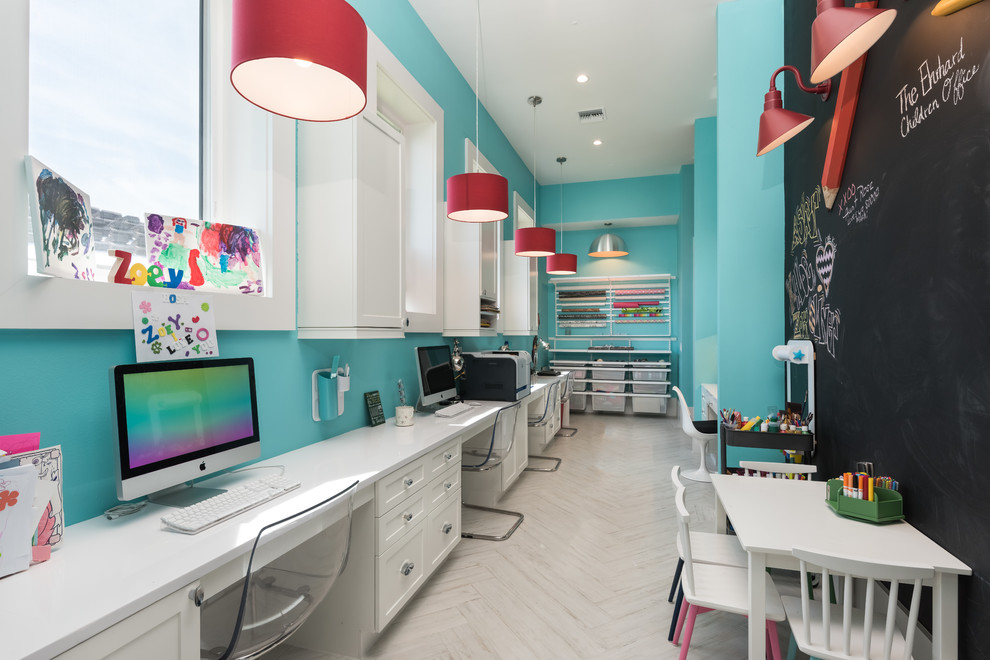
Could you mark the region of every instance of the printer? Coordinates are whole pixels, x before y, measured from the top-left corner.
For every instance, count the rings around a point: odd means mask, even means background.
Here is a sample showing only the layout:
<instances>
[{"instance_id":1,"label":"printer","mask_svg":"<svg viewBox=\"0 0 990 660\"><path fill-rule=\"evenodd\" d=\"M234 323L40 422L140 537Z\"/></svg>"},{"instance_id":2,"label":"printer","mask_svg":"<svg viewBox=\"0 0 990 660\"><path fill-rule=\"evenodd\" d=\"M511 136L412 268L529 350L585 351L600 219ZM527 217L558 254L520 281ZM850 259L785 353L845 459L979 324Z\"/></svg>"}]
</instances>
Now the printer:
<instances>
[{"instance_id":1,"label":"printer","mask_svg":"<svg viewBox=\"0 0 990 660\"><path fill-rule=\"evenodd\" d=\"M464 366L460 380L460 394L463 399L473 400L518 401L530 393L531 358L527 352L518 351L463 352Z\"/></svg>"}]
</instances>

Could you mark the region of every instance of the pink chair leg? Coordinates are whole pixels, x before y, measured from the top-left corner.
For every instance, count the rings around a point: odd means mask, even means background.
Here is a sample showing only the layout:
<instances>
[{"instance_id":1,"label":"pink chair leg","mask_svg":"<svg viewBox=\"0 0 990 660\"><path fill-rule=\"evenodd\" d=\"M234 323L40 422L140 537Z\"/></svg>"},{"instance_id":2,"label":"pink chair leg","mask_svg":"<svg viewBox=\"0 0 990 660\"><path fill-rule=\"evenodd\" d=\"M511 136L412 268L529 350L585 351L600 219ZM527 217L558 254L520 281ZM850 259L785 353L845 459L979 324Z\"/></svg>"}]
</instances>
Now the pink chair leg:
<instances>
[{"instance_id":1,"label":"pink chair leg","mask_svg":"<svg viewBox=\"0 0 990 660\"><path fill-rule=\"evenodd\" d=\"M689 605L684 634L684 639L681 646L681 650L679 660L686 660L697 614L698 614L699 608L694 605Z\"/></svg>"},{"instance_id":2,"label":"pink chair leg","mask_svg":"<svg viewBox=\"0 0 990 660\"><path fill-rule=\"evenodd\" d=\"M766 632L768 640L768 645L767 647L770 652L770 656L772 660L781 660L781 654L777 630L776 622L772 621L766 621Z\"/></svg>"},{"instance_id":3,"label":"pink chair leg","mask_svg":"<svg viewBox=\"0 0 990 660\"><path fill-rule=\"evenodd\" d=\"M679 643L680 635L682 630L686 615L688 609L694 607L688 603L686 599L684 599L679 613L672 642L676 647Z\"/></svg>"}]
</instances>

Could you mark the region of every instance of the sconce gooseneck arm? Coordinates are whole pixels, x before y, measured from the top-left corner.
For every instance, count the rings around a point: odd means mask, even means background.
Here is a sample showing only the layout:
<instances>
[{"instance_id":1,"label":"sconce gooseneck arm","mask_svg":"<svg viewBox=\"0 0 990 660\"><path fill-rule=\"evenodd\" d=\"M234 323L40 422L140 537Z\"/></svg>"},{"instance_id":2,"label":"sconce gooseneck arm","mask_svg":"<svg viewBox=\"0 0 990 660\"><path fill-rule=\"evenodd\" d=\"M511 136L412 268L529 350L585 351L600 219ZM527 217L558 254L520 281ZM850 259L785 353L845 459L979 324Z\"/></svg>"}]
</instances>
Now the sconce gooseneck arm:
<instances>
[{"instance_id":1,"label":"sconce gooseneck arm","mask_svg":"<svg viewBox=\"0 0 990 660\"><path fill-rule=\"evenodd\" d=\"M810 87L805 84L798 69L791 65L784 65L776 70L771 77L769 92L776 92L775 79L777 75L785 71L792 72L800 89L804 92L821 95L823 101L827 101L830 95L831 89L831 78L814 87Z\"/></svg>"}]
</instances>

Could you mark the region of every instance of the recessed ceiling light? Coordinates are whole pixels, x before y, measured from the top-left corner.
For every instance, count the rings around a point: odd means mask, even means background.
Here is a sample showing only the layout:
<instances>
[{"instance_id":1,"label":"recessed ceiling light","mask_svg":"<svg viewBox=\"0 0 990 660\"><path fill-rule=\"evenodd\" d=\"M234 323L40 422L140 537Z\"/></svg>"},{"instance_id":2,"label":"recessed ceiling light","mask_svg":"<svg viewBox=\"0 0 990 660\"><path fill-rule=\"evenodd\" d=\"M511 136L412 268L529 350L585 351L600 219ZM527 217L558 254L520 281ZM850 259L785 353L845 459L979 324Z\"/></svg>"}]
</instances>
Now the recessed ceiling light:
<instances>
[{"instance_id":1,"label":"recessed ceiling light","mask_svg":"<svg viewBox=\"0 0 990 660\"><path fill-rule=\"evenodd\" d=\"M593 145L595 146L599 146L603 143L601 139L596 139L593 141Z\"/></svg>"},{"instance_id":2,"label":"recessed ceiling light","mask_svg":"<svg viewBox=\"0 0 990 660\"><path fill-rule=\"evenodd\" d=\"M584 83L588 81L589 79L587 75L585 74L581 74L577 76L576 81L579 83Z\"/></svg>"}]
</instances>

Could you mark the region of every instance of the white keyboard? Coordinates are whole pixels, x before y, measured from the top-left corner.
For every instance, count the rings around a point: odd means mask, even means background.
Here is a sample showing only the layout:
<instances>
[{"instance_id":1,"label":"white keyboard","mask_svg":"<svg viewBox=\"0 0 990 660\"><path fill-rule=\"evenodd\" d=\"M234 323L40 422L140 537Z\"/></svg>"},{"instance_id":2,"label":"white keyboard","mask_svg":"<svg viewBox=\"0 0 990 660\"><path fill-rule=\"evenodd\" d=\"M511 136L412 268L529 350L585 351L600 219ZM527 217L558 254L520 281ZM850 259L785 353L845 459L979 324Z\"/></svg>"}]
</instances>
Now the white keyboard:
<instances>
[{"instance_id":1,"label":"white keyboard","mask_svg":"<svg viewBox=\"0 0 990 660\"><path fill-rule=\"evenodd\" d=\"M475 407L462 402L458 402L450 405L439 408L435 413L436 416L443 418L455 417L468 411Z\"/></svg>"},{"instance_id":2,"label":"white keyboard","mask_svg":"<svg viewBox=\"0 0 990 660\"><path fill-rule=\"evenodd\" d=\"M161 517L162 524L174 531L187 534L195 534L259 505L282 495L299 487L301 483L282 476L274 475L258 479L232 488L222 493L186 507L174 509Z\"/></svg>"}]
</instances>

